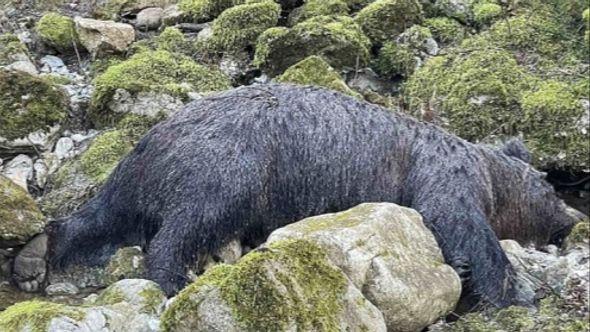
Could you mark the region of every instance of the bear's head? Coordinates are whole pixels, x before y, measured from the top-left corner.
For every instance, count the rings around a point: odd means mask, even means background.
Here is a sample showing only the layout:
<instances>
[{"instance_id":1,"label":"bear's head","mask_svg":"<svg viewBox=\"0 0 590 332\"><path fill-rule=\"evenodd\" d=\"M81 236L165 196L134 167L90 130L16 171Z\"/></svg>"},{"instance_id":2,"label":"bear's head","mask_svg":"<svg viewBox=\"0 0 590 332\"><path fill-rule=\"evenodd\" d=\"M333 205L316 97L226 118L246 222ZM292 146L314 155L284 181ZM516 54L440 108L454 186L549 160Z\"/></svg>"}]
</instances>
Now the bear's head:
<instances>
[{"instance_id":1,"label":"bear's head","mask_svg":"<svg viewBox=\"0 0 590 332\"><path fill-rule=\"evenodd\" d=\"M546 181L546 173L538 171L530 165L532 159L531 154L520 139L513 139L506 142L501 150L506 155L516 160L520 186L515 183L504 183L508 186L515 186L518 192L512 198L517 206L518 216L524 229L514 230L523 235L521 239L531 241L540 246L548 244L560 245L576 223L586 218L584 214L566 205L557 195L552 185Z\"/></svg>"}]
</instances>

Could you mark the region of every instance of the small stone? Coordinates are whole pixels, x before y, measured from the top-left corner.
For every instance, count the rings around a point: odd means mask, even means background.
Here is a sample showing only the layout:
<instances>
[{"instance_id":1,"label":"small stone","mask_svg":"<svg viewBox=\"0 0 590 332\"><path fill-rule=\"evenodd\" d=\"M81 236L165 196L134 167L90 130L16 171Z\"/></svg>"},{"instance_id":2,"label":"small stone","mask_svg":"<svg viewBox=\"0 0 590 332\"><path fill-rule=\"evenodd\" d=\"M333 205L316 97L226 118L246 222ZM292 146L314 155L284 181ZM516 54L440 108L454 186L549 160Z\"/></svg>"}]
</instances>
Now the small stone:
<instances>
[{"instance_id":1,"label":"small stone","mask_svg":"<svg viewBox=\"0 0 590 332\"><path fill-rule=\"evenodd\" d=\"M94 56L112 53L120 53L126 51L129 46L135 39L135 31L132 25L110 21L103 21L77 17L75 18L76 28L81 42L88 51Z\"/></svg>"},{"instance_id":2,"label":"small stone","mask_svg":"<svg viewBox=\"0 0 590 332\"><path fill-rule=\"evenodd\" d=\"M168 26L180 23L183 19L184 15L185 16L183 12L179 9L177 4L175 4L165 8L162 14L162 23L167 26Z\"/></svg>"},{"instance_id":3,"label":"small stone","mask_svg":"<svg viewBox=\"0 0 590 332\"><path fill-rule=\"evenodd\" d=\"M136 23L136 27L139 28L151 30L157 29L161 24L163 13L163 8L154 7L152 8L148 8L144 9L137 14Z\"/></svg>"},{"instance_id":4,"label":"small stone","mask_svg":"<svg viewBox=\"0 0 590 332\"><path fill-rule=\"evenodd\" d=\"M69 137L62 137L57 141L56 146L54 152L60 161L61 160L67 158L74 147L74 143L72 139Z\"/></svg>"},{"instance_id":5,"label":"small stone","mask_svg":"<svg viewBox=\"0 0 590 332\"><path fill-rule=\"evenodd\" d=\"M70 73L68 69L61 58L51 55L47 55L40 59L40 63L42 64L41 71L43 73L49 73L61 75L66 76L70 76Z\"/></svg>"},{"instance_id":6,"label":"small stone","mask_svg":"<svg viewBox=\"0 0 590 332\"><path fill-rule=\"evenodd\" d=\"M45 293L50 296L70 295L74 295L79 293L79 289L74 285L70 283L64 283L66 282L62 283L59 283L50 285L45 289Z\"/></svg>"},{"instance_id":7,"label":"small stone","mask_svg":"<svg viewBox=\"0 0 590 332\"><path fill-rule=\"evenodd\" d=\"M7 163L4 167L2 173L5 176L24 189L28 191L28 187L27 182L33 179L33 162L31 158L26 155L21 154L16 157Z\"/></svg>"},{"instance_id":8,"label":"small stone","mask_svg":"<svg viewBox=\"0 0 590 332\"><path fill-rule=\"evenodd\" d=\"M35 173L35 182L39 188L44 188L47 180L48 172L48 168L44 160L42 159L37 159L34 164L33 166Z\"/></svg>"}]
</instances>

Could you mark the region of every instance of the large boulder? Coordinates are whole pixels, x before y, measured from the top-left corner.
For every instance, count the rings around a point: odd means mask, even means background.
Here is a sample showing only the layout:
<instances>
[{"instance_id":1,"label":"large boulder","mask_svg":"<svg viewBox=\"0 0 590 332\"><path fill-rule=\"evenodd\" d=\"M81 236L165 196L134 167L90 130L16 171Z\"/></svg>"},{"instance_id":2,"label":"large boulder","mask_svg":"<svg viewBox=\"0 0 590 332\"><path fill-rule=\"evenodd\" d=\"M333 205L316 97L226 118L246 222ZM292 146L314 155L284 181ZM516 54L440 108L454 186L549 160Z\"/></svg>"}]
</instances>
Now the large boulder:
<instances>
[{"instance_id":1,"label":"large boulder","mask_svg":"<svg viewBox=\"0 0 590 332\"><path fill-rule=\"evenodd\" d=\"M76 26L76 30L79 36L80 41L85 48L94 56L112 53L123 53L135 39L135 31L132 25L110 21L103 21L77 17L75 20Z\"/></svg>"},{"instance_id":2,"label":"large boulder","mask_svg":"<svg viewBox=\"0 0 590 332\"><path fill-rule=\"evenodd\" d=\"M5 177L0 175L0 247L5 248L25 244L30 238L43 231L45 224L45 220L34 201L25 190Z\"/></svg>"},{"instance_id":3,"label":"large boulder","mask_svg":"<svg viewBox=\"0 0 590 332\"><path fill-rule=\"evenodd\" d=\"M239 331L251 329L306 330L314 329L418 331L454 309L461 292L460 279L451 267L445 264L434 237L422 222L421 216L415 211L388 203L378 204L363 204L344 212L311 217L277 230L272 233L263 247L245 256L234 266L220 265L210 270L178 295L164 314L162 324L164 331L201 331L210 330Z\"/></svg>"}]
</instances>

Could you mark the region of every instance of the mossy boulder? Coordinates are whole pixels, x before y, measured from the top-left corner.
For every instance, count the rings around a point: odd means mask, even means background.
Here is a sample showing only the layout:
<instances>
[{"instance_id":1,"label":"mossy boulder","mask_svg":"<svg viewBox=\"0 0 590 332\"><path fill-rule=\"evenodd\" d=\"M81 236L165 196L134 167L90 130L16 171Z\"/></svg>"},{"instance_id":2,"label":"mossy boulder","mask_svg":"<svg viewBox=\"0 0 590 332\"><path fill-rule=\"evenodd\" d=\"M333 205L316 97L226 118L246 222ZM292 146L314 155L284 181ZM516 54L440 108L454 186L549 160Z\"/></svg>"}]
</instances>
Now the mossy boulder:
<instances>
[{"instance_id":1,"label":"mossy boulder","mask_svg":"<svg viewBox=\"0 0 590 332\"><path fill-rule=\"evenodd\" d=\"M429 28L433 36L438 42L443 43L450 44L459 42L465 37L467 33L465 27L460 23L456 20L446 17L435 17L424 20L423 25Z\"/></svg>"},{"instance_id":2,"label":"mossy boulder","mask_svg":"<svg viewBox=\"0 0 590 332\"><path fill-rule=\"evenodd\" d=\"M245 3L247 0L180 0L178 3L179 9L184 12L190 17L192 21L199 22L206 22L215 18L225 10L233 6Z\"/></svg>"},{"instance_id":3,"label":"mossy boulder","mask_svg":"<svg viewBox=\"0 0 590 332\"><path fill-rule=\"evenodd\" d=\"M413 73L417 66L419 59L414 54L413 50L407 45L391 42L386 42L380 50L377 57L373 62L372 66L376 72L385 77L393 78L397 76L408 77Z\"/></svg>"},{"instance_id":4,"label":"mossy boulder","mask_svg":"<svg viewBox=\"0 0 590 332\"><path fill-rule=\"evenodd\" d=\"M69 17L61 15L57 13L47 13L37 22L35 29L38 35L43 42L61 51L73 50L79 42L78 36L75 27L74 21Z\"/></svg>"},{"instance_id":5,"label":"mossy boulder","mask_svg":"<svg viewBox=\"0 0 590 332\"><path fill-rule=\"evenodd\" d=\"M0 330L4 331L17 332L31 331L32 332L43 332L47 331L53 319L61 317L66 317L75 320L80 320L84 318L85 314L83 310L73 307L61 304L42 301L33 300L18 303L8 308L4 311L0 313Z\"/></svg>"},{"instance_id":6,"label":"mossy boulder","mask_svg":"<svg viewBox=\"0 0 590 332\"><path fill-rule=\"evenodd\" d=\"M421 217L416 211L390 203L365 203L341 212L311 217L288 225L273 232L267 240L267 245L281 241L304 239L321 247L330 261L340 268L357 289L361 291L365 298L381 311L388 330L401 331L419 331L454 309L459 299L461 286L459 278L453 269L444 263L444 259L436 241L424 224Z\"/></svg>"},{"instance_id":7,"label":"mossy boulder","mask_svg":"<svg viewBox=\"0 0 590 332\"><path fill-rule=\"evenodd\" d=\"M327 260L323 251L312 243L300 240L276 242L261 250L254 251L246 255L236 265L218 265L209 270L194 283L181 292L163 314L161 325L163 331L205 331L214 328L215 323L220 330L247 331L279 331L295 328L299 330L338 330L343 322L339 319L344 309L344 296L347 290L347 282L344 274ZM217 308L211 313L213 303L217 303Z\"/></svg>"},{"instance_id":8,"label":"mossy boulder","mask_svg":"<svg viewBox=\"0 0 590 332\"><path fill-rule=\"evenodd\" d=\"M401 33L407 28L422 21L423 17L421 3L416 0L377 0L366 6L356 15L355 20L366 34L375 43L381 43L387 40L391 40Z\"/></svg>"},{"instance_id":9,"label":"mossy boulder","mask_svg":"<svg viewBox=\"0 0 590 332\"><path fill-rule=\"evenodd\" d=\"M45 219L31 196L22 188L7 178L0 175L0 247L5 248L24 244L35 235L41 233L45 226Z\"/></svg>"},{"instance_id":10,"label":"mossy boulder","mask_svg":"<svg viewBox=\"0 0 590 332\"><path fill-rule=\"evenodd\" d=\"M124 90L133 95L143 92L157 92L161 94L165 94L187 100L187 93L192 91L201 92L208 92L226 89L230 87L230 80L218 70L198 64L188 57L163 50L155 51L147 51L136 54L127 60L110 67L94 80L95 90L92 97L90 114L93 121L101 125L115 124L124 114L115 113L109 105L117 90Z\"/></svg>"},{"instance_id":11,"label":"mossy boulder","mask_svg":"<svg viewBox=\"0 0 590 332\"><path fill-rule=\"evenodd\" d=\"M208 42L213 49L228 52L237 52L242 50L247 46L253 45L260 34L269 28L277 25L281 10L280 5L271 0L263 0L253 1L249 0L244 4L235 6L224 11L214 20L212 27L212 35Z\"/></svg>"},{"instance_id":12,"label":"mossy boulder","mask_svg":"<svg viewBox=\"0 0 590 332\"><path fill-rule=\"evenodd\" d=\"M287 69L283 74L276 78L278 82L299 84L300 85L312 85L325 87L337 91L356 97L360 97L360 95L348 87L338 72L336 72L321 56L310 56Z\"/></svg>"},{"instance_id":13,"label":"mossy boulder","mask_svg":"<svg viewBox=\"0 0 590 332\"><path fill-rule=\"evenodd\" d=\"M66 118L68 109L67 98L63 92L55 85L46 80L23 72L11 71L0 68L0 136L10 140L23 137L32 132L39 130L47 130L51 127L60 123Z\"/></svg>"},{"instance_id":14,"label":"mossy boulder","mask_svg":"<svg viewBox=\"0 0 590 332\"><path fill-rule=\"evenodd\" d=\"M308 0L303 5L292 12L289 18L289 23L292 25L302 22L310 18L318 16L346 16L349 12L349 6L346 1L340 0Z\"/></svg>"},{"instance_id":15,"label":"mossy boulder","mask_svg":"<svg viewBox=\"0 0 590 332\"><path fill-rule=\"evenodd\" d=\"M582 128L584 109L580 103L581 94L570 83L542 80L519 64L516 57L509 51L496 48L488 49L459 49L444 56L431 59L406 82L405 95L412 111L417 112L427 105L436 111L440 121L458 135L472 141L478 141L490 137L522 135L535 156L535 163L539 168L553 167L583 170L589 166L587 158L582 156L589 148L588 131ZM559 121L546 121L549 117Z\"/></svg>"},{"instance_id":16,"label":"mossy boulder","mask_svg":"<svg viewBox=\"0 0 590 332\"><path fill-rule=\"evenodd\" d=\"M590 221L586 220L587 221L580 222L576 224L566 239L566 243L569 248L577 244L584 243L588 243L590 240Z\"/></svg>"},{"instance_id":17,"label":"mossy boulder","mask_svg":"<svg viewBox=\"0 0 590 332\"><path fill-rule=\"evenodd\" d=\"M338 70L346 67L353 68L366 65L369 59L370 47L370 41L362 32L360 28L351 18L343 16L317 16L298 24L291 28L277 27L266 30L258 39L254 63L268 74L274 77L283 72L289 67L311 55L320 55L334 68Z\"/></svg>"}]
</instances>

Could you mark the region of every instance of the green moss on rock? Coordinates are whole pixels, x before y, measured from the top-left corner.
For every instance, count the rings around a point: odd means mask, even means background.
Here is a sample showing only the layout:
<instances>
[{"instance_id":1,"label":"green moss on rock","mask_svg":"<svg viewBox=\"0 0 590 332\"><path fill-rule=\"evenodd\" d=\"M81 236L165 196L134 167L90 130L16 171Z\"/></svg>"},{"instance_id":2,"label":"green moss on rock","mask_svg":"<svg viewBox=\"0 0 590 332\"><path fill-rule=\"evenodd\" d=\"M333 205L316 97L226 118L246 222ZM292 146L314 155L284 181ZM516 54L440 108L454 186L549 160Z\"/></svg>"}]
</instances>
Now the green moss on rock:
<instances>
[{"instance_id":1,"label":"green moss on rock","mask_svg":"<svg viewBox=\"0 0 590 332\"><path fill-rule=\"evenodd\" d=\"M586 220L587 221L580 222L575 225L568 236L566 241L568 245L572 245L578 243L582 243L590 241L590 221Z\"/></svg>"},{"instance_id":2,"label":"green moss on rock","mask_svg":"<svg viewBox=\"0 0 590 332\"><path fill-rule=\"evenodd\" d=\"M385 77L393 77L397 76L408 77L413 73L417 65L417 60L412 50L408 46L391 42L386 42L380 50L378 56L373 63L372 67L376 70L376 72Z\"/></svg>"},{"instance_id":3,"label":"green moss on rock","mask_svg":"<svg viewBox=\"0 0 590 332\"><path fill-rule=\"evenodd\" d=\"M361 96L348 87L340 75L324 60L318 56L310 56L287 69L281 76L277 77L277 82L292 83L302 85L312 85L324 87L357 97Z\"/></svg>"},{"instance_id":4,"label":"green moss on rock","mask_svg":"<svg viewBox=\"0 0 590 332\"><path fill-rule=\"evenodd\" d=\"M225 10L233 6L245 3L247 0L180 0L178 4L180 10L186 13L193 21L200 22L204 22L209 21L215 18Z\"/></svg>"},{"instance_id":5,"label":"green moss on rock","mask_svg":"<svg viewBox=\"0 0 590 332\"><path fill-rule=\"evenodd\" d=\"M378 0L373 2L364 8L356 15L355 19L367 36L369 36L373 42L379 43L392 39L401 33L407 28L422 21L422 7L419 1L415 0Z\"/></svg>"},{"instance_id":6,"label":"green moss on rock","mask_svg":"<svg viewBox=\"0 0 590 332\"><path fill-rule=\"evenodd\" d=\"M284 28L272 28L265 31L258 39L254 63L270 75L274 76L283 72L289 67L311 55L320 55L334 68L338 70L347 67L353 68L367 64L369 57L370 41L362 32L360 28L351 18L342 16L317 16L296 25L290 29Z\"/></svg>"},{"instance_id":7,"label":"green moss on rock","mask_svg":"<svg viewBox=\"0 0 590 332\"><path fill-rule=\"evenodd\" d=\"M258 36L266 30L276 25L280 15L281 9L280 5L271 0L263 0L261 1L249 1L242 5L238 5L228 9L221 13L214 21L212 27L212 36L208 41L213 49L228 52L235 51L239 51L250 45L254 44Z\"/></svg>"},{"instance_id":8,"label":"green moss on rock","mask_svg":"<svg viewBox=\"0 0 590 332\"><path fill-rule=\"evenodd\" d=\"M462 24L455 20L451 18L445 17L435 17L426 19L423 23L424 26L429 28L433 36L438 42L447 43L455 43L461 41L465 37L466 33L465 29Z\"/></svg>"},{"instance_id":9,"label":"green moss on rock","mask_svg":"<svg viewBox=\"0 0 590 332\"><path fill-rule=\"evenodd\" d=\"M33 236L42 232L45 225L44 217L38 208L32 197L22 188L7 178L0 175L0 244L7 245L18 245L26 243Z\"/></svg>"},{"instance_id":10,"label":"green moss on rock","mask_svg":"<svg viewBox=\"0 0 590 332\"><path fill-rule=\"evenodd\" d=\"M0 69L0 136L10 139L14 139L24 137L29 133L39 130L45 130L65 119L67 114L67 99L64 93L55 85L43 79L26 73Z\"/></svg>"},{"instance_id":11,"label":"green moss on rock","mask_svg":"<svg viewBox=\"0 0 590 332\"><path fill-rule=\"evenodd\" d=\"M491 23L495 20L499 18L503 15L503 10L501 6L495 3L480 3L475 5L473 9L474 13L474 19L475 23L481 26L483 25L487 25Z\"/></svg>"},{"instance_id":12,"label":"green moss on rock","mask_svg":"<svg viewBox=\"0 0 590 332\"><path fill-rule=\"evenodd\" d=\"M123 130L108 131L95 138L87 150L80 156L80 164L84 173L97 183L102 184L108 177L112 171L117 165L120 159L130 151L133 146L132 142Z\"/></svg>"},{"instance_id":13,"label":"green moss on rock","mask_svg":"<svg viewBox=\"0 0 590 332\"><path fill-rule=\"evenodd\" d=\"M0 314L0 331L18 331L45 332L52 319L62 316L68 317L78 321L83 319L85 315L83 311L77 308L61 304L32 300L18 303L8 308Z\"/></svg>"},{"instance_id":14,"label":"green moss on rock","mask_svg":"<svg viewBox=\"0 0 590 332\"><path fill-rule=\"evenodd\" d=\"M220 71L198 64L188 57L163 50L155 51L147 51L136 54L127 60L110 67L94 80L95 90L92 97L91 106L91 117L97 124L113 124L121 116L109 111L108 104L118 88L133 93L154 91L178 97L185 98L189 91L208 92L226 89L231 86L228 78Z\"/></svg>"},{"instance_id":15,"label":"green moss on rock","mask_svg":"<svg viewBox=\"0 0 590 332\"><path fill-rule=\"evenodd\" d=\"M56 49L64 51L73 49L78 42L78 36L75 29L74 21L69 17L61 15L57 13L47 13L38 22L35 29L42 41Z\"/></svg>"},{"instance_id":16,"label":"green moss on rock","mask_svg":"<svg viewBox=\"0 0 590 332\"><path fill-rule=\"evenodd\" d=\"M294 12L290 18L291 25L301 22L313 17L322 16L329 16L333 15L338 16L343 16L349 14L349 7L346 1L338 0L308 0L299 9Z\"/></svg>"},{"instance_id":17,"label":"green moss on rock","mask_svg":"<svg viewBox=\"0 0 590 332\"><path fill-rule=\"evenodd\" d=\"M14 56L19 54L23 54L27 55L28 51L27 47L22 43L16 35L9 33L0 34L0 66L8 65L17 59L14 58Z\"/></svg>"},{"instance_id":18,"label":"green moss on rock","mask_svg":"<svg viewBox=\"0 0 590 332\"><path fill-rule=\"evenodd\" d=\"M108 283L113 283L122 279L128 279L143 278L145 275L145 263L143 253L139 247L125 247L118 250L111 258L105 269L106 278Z\"/></svg>"},{"instance_id":19,"label":"green moss on rock","mask_svg":"<svg viewBox=\"0 0 590 332\"><path fill-rule=\"evenodd\" d=\"M194 317L199 309L199 303L194 303L195 295L208 286L218 287L223 299L229 306L240 327L248 331L281 331L294 324L298 330L317 330L328 331L337 330L339 325L338 318L342 308L342 297L345 291L346 280L342 272L329 264L323 251L316 245L304 240L288 240L275 243L263 250L252 252L245 256L234 266L219 265L209 270L194 283L181 292L162 317L161 326L164 331L174 331L186 317Z\"/></svg>"}]
</instances>

